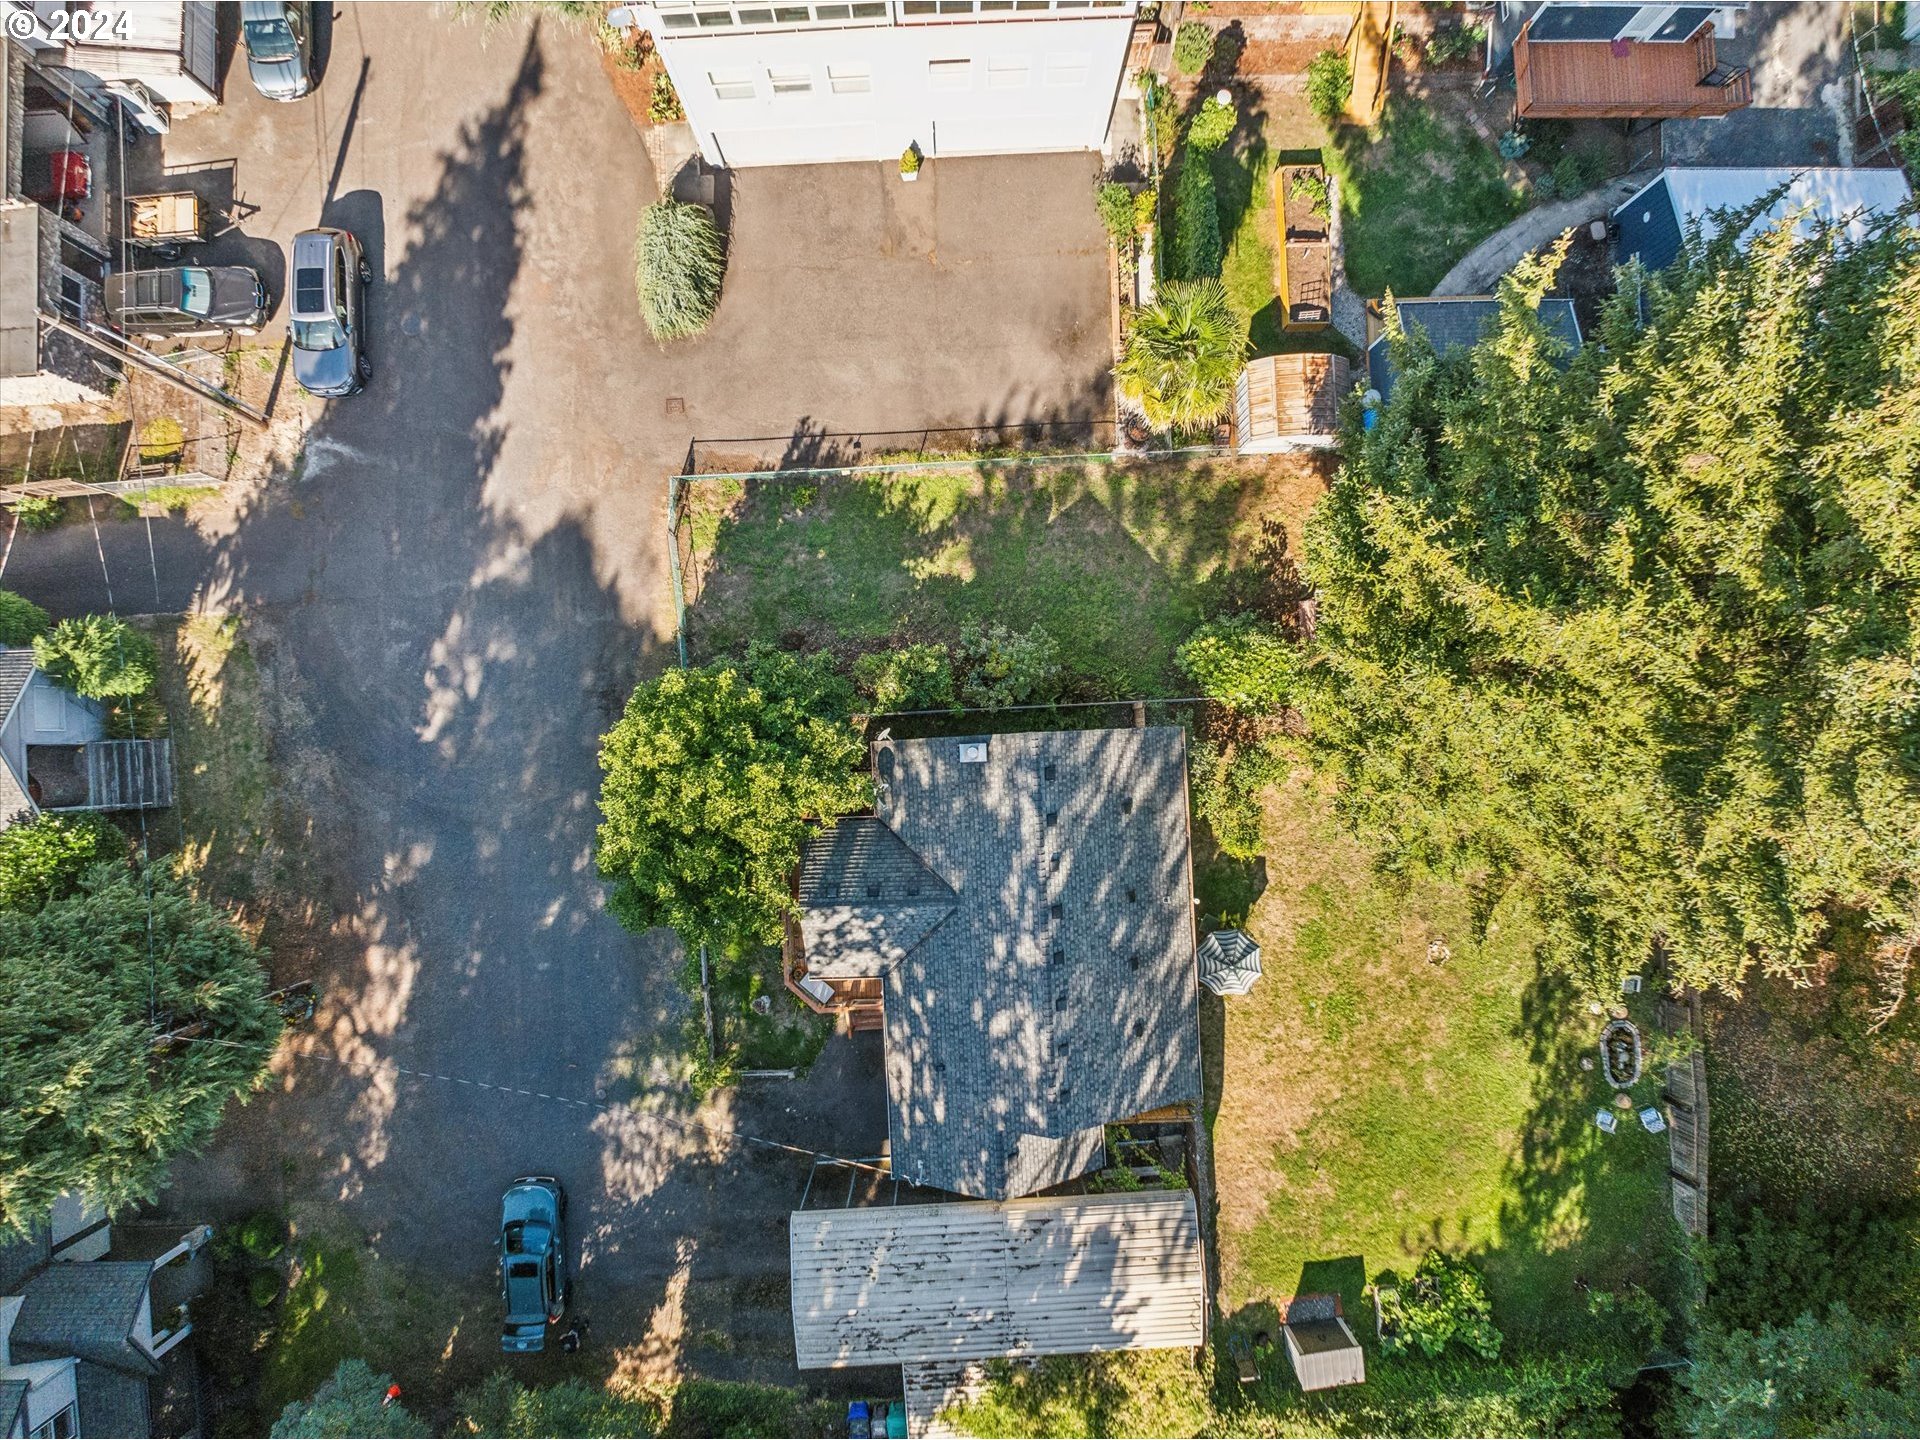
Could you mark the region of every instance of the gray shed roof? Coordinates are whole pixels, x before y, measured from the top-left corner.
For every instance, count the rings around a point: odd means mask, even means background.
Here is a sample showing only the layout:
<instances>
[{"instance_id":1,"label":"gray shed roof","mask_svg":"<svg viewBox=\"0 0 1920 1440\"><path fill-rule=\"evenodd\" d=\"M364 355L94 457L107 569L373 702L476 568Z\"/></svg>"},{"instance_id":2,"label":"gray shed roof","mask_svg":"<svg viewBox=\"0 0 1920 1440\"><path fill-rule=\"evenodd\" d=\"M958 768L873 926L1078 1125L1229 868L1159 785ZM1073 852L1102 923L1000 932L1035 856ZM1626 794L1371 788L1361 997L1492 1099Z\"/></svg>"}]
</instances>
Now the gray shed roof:
<instances>
[{"instance_id":1,"label":"gray shed roof","mask_svg":"<svg viewBox=\"0 0 1920 1440\"><path fill-rule=\"evenodd\" d=\"M1365 1382L1365 1353L1346 1322L1337 1315L1326 1318L1294 1319L1291 1310L1284 1328L1289 1356L1302 1390L1312 1391Z\"/></svg>"},{"instance_id":2,"label":"gray shed roof","mask_svg":"<svg viewBox=\"0 0 1920 1440\"><path fill-rule=\"evenodd\" d=\"M148 1379L116 1369L82 1360L76 1368L75 1379L83 1435L140 1437L152 1435L151 1410L152 1391Z\"/></svg>"},{"instance_id":3,"label":"gray shed roof","mask_svg":"<svg viewBox=\"0 0 1920 1440\"><path fill-rule=\"evenodd\" d=\"M1416 327L1424 332L1438 355L1477 344L1499 313L1499 301L1491 297L1420 297L1394 300L1402 325L1410 334ZM1581 346L1582 338L1572 299L1548 297L1538 303L1537 314L1550 335L1565 344L1568 357ZM1368 383L1386 399L1391 396L1395 375L1386 333L1380 334L1368 348Z\"/></svg>"},{"instance_id":4,"label":"gray shed roof","mask_svg":"<svg viewBox=\"0 0 1920 1440\"><path fill-rule=\"evenodd\" d=\"M1033 1193L1082 1175L1100 1163L1104 1124L1200 1097L1184 730L1159 727L1045 732L884 742L876 747L877 815L822 831L806 847L801 886L809 966L827 978L883 974L892 1168L913 1183L993 1199ZM962 745L984 751L978 762L961 760Z\"/></svg>"},{"instance_id":5,"label":"gray shed roof","mask_svg":"<svg viewBox=\"0 0 1920 1440\"><path fill-rule=\"evenodd\" d=\"M790 1217L790 1294L798 1366L803 1369L1197 1346L1204 1342L1207 1301L1199 1225L1193 1194L1184 1190L979 1203L969 1202L793 1212Z\"/></svg>"},{"instance_id":6,"label":"gray shed roof","mask_svg":"<svg viewBox=\"0 0 1920 1440\"><path fill-rule=\"evenodd\" d=\"M145 1262L101 1261L54 1263L28 1281L22 1290L23 1302L10 1339L16 1356L51 1359L71 1355L103 1365L142 1374L157 1373L153 1361L130 1340L150 1282L151 1266Z\"/></svg>"}]
</instances>

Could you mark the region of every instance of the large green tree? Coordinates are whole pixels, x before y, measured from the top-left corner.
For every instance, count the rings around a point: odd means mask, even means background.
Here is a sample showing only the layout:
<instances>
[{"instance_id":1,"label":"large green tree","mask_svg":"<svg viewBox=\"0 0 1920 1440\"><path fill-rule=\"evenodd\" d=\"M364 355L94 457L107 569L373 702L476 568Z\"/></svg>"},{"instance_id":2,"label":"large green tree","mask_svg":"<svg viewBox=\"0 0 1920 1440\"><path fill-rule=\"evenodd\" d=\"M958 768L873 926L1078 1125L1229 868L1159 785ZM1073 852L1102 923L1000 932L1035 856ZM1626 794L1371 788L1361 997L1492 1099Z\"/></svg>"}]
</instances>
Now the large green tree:
<instances>
[{"instance_id":1,"label":"large green tree","mask_svg":"<svg viewBox=\"0 0 1920 1440\"><path fill-rule=\"evenodd\" d=\"M1833 235L1760 234L1747 250L1695 241L1677 269L1652 277L1630 270L1585 347L1570 360L1535 316L1556 261L1524 263L1503 285L1499 318L1480 345L1442 358L1420 337L1390 333L1398 380L1372 431L1349 433L1342 472L1309 523L1306 570L1321 592L1318 656L1304 704L1322 748L1342 773L1345 808L1393 867L1465 874L1488 900L1518 888L1542 920L1549 956L1604 988L1662 946L1682 980L1736 987L1751 964L1786 973L1807 965L1836 922L1920 935L1920 234L1895 225L1850 248Z\"/></svg>"},{"instance_id":2,"label":"large green tree","mask_svg":"<svg viewBox=\"0 0 1920 1440\"><path fill-rule=\"evenodd\" d=\"M246 1094L260 1079L281 1028L254 945L226 916L191 895L181 882L157 871L145 876L123 862L90 869L73 894L32 912L0 912L0 1232L25 1229L45 1217L59 1193L79 1190L110 1210L155 1194L170 1160L209 1138L229 1097ZM184 1027L198 1022L200 1041L155 1048L156 1025Z\"/></svg>"},{"instance_id":3,"label":"large green tree","mask_svg":"<svg viewBox=\"0 0 1920 1440\"><path fill-rule=\"evenodd\" d=\"M1695 1339L1691 1366L1682 1373L1682 1416L1689 1433L1700 1436L1757 1437L1837 1435L1892 1436L1920 1434L1920 1353L1894 1322L1867 1323L1835 1304L1823 1318L1807 1311L1792 1322L1751 1331L1725 1331L1709 1326Z\"/></svg>"},{"instance_id":4,"label":"large green tree","mask_svg":"<svg viewBox=\"0 0 1920 1440\"><path fill-rule=\"evenodd\" d=\"M101 862L127 855L127 839L104 816L85 812L76 815L46 814L0 831L0 910L31 911L71 893L87 870Z\"/></svg>"},{"instance_id":5,"label":"large green tree","mask_svg":"<svg viewBox=\"0 0 1920 1440\"><path fill-rule=\"evenodd\" d=\"M343 1360L307 1401L289 1402L270 1431L273 1440L347 1440L351 1437L372 1437L376 1440L415 1440L433 1433L398 1400L385 1403L392 1377L374 1373L363 1360ZM482 1429L482 1434L509 1433Z\"/></svg>"},{"instance_id":6,"label":"large green tree","mask_svg":"<svg viewBox=\"0 0 1920 1440\"><path fill-rule=\"evenodd\" d=\"M810 822L832 820L871 803L870 782L856 769L864 744L847 718L858 704L826 653L803 657L756 647L744 661L671 671L636 688L619 723L603 738L598 867L611 884L608 908L631 930L669 925L689 940L777 940L789 900L786 884Z\"/></svg>"}]
</instances>

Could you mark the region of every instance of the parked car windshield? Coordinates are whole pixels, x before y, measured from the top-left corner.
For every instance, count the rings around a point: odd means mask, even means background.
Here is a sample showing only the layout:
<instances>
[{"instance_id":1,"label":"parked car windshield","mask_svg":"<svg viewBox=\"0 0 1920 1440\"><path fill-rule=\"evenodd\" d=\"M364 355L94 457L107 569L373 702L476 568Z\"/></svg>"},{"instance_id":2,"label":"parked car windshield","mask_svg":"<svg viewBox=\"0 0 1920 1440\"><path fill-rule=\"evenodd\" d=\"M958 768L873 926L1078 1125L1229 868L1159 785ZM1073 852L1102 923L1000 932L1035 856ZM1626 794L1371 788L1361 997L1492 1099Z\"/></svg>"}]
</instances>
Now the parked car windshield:
<instances>
[{"instance_id":1,"label":"parked car windshield","mask_svg":"<svg viewBox=\"0 0 1920 1440\"><path fill-rule=\"evenodd\" d=\"M202 316L207 315L211 308L212 286L210 274L204 269L189 268L182 271L182 309L191 314Z\"/></svg>"},{"instance_id":2,"label":"parked car windshield","mask_svg":"<svg viewBox=\"0 0 1920 1440\"><path fill-rule=\"evenodd\" d=\"M247 21L243 26L244 40L248 51L255 59L267 61L282 61L296 58L298 51L297 43L290 27L283 19Z\"/></svg>"},{"instance_id":3,"label":"parked car windshield","mask_svg":"<svg viewBox=\"0 0 1920 1440\"><path fill-rule=\"evenodd\" d=\"M338 348L345 343L345 331L336 319L329 318L312 320L294 320L291 324L291 336L293 345L298 348L311 351L323 351Z\"/></svg>"}]
</instances>

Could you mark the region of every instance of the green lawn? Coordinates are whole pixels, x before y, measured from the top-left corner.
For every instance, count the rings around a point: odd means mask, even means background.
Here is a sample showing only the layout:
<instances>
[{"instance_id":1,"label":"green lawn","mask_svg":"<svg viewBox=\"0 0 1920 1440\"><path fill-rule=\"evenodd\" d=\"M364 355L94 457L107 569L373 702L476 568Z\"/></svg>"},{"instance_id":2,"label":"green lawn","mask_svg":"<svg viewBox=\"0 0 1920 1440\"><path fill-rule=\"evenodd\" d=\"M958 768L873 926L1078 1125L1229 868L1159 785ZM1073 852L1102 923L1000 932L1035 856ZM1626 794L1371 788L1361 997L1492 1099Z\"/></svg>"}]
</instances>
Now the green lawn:
<instances>
[{"instance_id":1,"label":"green lawn","mask_svg":"<svg viewBox=\"0 0 1920 1440\"><path fill-rule=\"evenodd\" d=\"M1215 1133L1224 1311L1305 1291L1338 1288L1351 1315L1371 1314L1362 1289L1385 1270L1406 1274L1429 1247L1467 1253L1485 1276L1511 1353L1577 1343L1590 1325L1576 1276L1602 1291L1636 1283L1663 1297L1675 1294L1682 1274L1665 1181L1667 1137L1647 1135L1629 1113L1617 1134L1605 1137L1592 1122L1611 1091L1578 1061L1597 1052L1598 1025L1564 983L1537 973L1526 915L1501 907L1484 943L1474 941L1463 889L1424 883L1402 892L1371 874L1363 853L1339 831L1325 787L1301 772L1269 801L1268 883L1248 923L1263 948L1266 976L1250 997L1228 1001ZM1659 1081L1650 1073L1633 1092L1639 1105L1655 1099ZM1452 953L1442 965L1428 962L1428 942L1440 937Z\"/></svg>"},{"instance_id":2,"label":"green lawn","mask_svg":"<svg viewBox=\"0 0 1920 1440\"><path fill-rule=\"evenodd\" d=\"M1322 483L1303 462L1282 460L1266 466L1220 463L951 469L868 478L705 483L695 487L688 527L696 554L690 585L690 642L698 660L734 653L751 640L789 637L820 645L865 649L900 640L954 640L967 620L1044 627L1055 639L1081 698L1180 694L1171 654L1220 596L1230 567L1247 561L1270 514L1287 519L1297 543L1298 522Z\"/></svg>"},{"instance_id":3,"label":"green lawn","mask_svg":"<svg viewBox=\"0 0 1920 1440\"><path fill-rule=\"evenodd\" d=\"M1361 295L1424 296L1472 247L1520 213L1525 203L1507 184L1499 156L1462 121L1440 113L1422 101L1398 95L1388 101L1382 120L1371 129L1343 126L1327 151L1327 164L1338 176L1348 283Z\"/></svg>"}]
</instances>

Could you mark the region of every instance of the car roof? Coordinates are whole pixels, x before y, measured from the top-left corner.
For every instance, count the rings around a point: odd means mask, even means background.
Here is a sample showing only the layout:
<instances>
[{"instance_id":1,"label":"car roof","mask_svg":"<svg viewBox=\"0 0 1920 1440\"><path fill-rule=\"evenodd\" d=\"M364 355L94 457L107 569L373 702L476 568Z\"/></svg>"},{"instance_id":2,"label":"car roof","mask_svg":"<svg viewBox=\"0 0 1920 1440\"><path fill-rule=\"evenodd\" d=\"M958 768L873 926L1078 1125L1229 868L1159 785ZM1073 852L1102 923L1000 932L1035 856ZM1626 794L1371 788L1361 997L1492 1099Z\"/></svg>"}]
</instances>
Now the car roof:
<instances>
[{"instance_id":1,"label":"car roof","mask_svg":"<svg viewBox=\"0 0 1920 1440\"><path fill-rule=\"evenodd\" d=\"M180 267L151 270L123 271L110 276L108 290L110 302L125 308L170 308L178 304L182 291Z\"/></svg>"},{"instance_id":2,"label":"car roof","mask_svg":"<svg viewBox=\"0 0 1920 1440\"><path fill-rule=\"evenodd\" d=\"M285 17L286 7L282 0L242 0L241 9L242 22L281 19Z\"/></svg>"}]
</instances>

